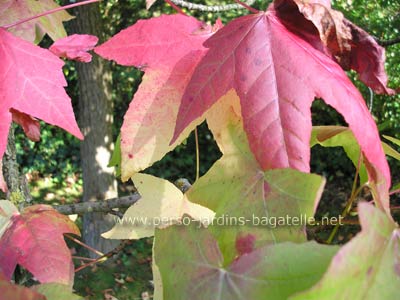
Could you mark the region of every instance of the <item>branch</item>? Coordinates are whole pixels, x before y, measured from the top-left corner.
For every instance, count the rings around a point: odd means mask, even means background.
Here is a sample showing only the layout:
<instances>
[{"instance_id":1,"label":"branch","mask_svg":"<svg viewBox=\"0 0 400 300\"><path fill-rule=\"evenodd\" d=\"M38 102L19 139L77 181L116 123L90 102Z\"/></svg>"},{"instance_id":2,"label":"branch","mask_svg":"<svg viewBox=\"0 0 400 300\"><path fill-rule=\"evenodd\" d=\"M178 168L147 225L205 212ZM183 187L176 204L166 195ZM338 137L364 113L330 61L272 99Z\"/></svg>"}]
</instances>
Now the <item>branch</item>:
<instances>
[{"instance_id":1,"label":"branch","mask_svg":"<svg viewBox=\"0 0 400 300\"><path fill-rule=\"evenodd\" d=\"M237 9L241 9L245 8L240 4L236 4L216 5L205 5L192 3L188 1L182 0L170 0L175 4L184 7L190 10L196 10L210 12L216 12L232 10ZM250 6L254 4L255 0L248 0L244 3L249 6Z\"/></svg>"},{"instance_id":2,"label":"branch","mask_svg":"<svg viewBox=\"0 0 400 300\"><path fill-rule=\"evenodd\" d=\"M140 194L136 192L136 193L126 196L105 200L83 202L81 203L61 205L55 205L52 207L60 213L65 215L78 214L82 214L92 212L100 212L116 214L117 216L121 216L119 212L112 210L118 208L127 208L134 204L141 198ZM174 182L175 186L185 193L191 186L190 182L184 178L180 178Z\"/></svg>"},{"instance_id":3,"label":"branch","mask_svg":"<svg viewBox=\"0 0 400 300\"><path fill-rule=\"evenodd\" d=\"M65 215L78 214L82 214L92 212L101 212L108 213L116 208L127 208L137 202L141 197L139 193L134 193L134 194L117 198L92 202L84 202L75 204L59 205L55 205L52 207L60 213Z\"/></svg>"},{"instance_id":4,"label":"branch","mask_svg":"<svg viewBox=\"0 0 400 300\"><path fill-rule=\"evenodd\" d=\"M377 41L381 46L385 47L394 45L400 43L400 37L397 38L389 40L383 40L377 39Z\"/></svg>"}]
</instances>

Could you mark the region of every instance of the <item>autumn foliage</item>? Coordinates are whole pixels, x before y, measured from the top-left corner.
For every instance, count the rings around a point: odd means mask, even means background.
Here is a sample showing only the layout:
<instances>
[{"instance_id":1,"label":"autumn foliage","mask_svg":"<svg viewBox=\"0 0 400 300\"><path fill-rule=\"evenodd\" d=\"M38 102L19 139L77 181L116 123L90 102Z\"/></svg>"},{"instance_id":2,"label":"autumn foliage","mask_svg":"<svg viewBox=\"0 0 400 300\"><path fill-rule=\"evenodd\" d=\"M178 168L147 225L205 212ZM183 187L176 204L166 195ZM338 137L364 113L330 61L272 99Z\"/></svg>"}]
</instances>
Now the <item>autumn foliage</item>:
<instances>
[{"instance_id":1,"label":"autumn foliage","mask_svg":"<svg viewBox=\"0 0 400 300\"><path fill-rule=\"evenodd\" d=\"M372 37L331 8L329 1L276 0L264 11L252 13L224 24L207 25L190 16L175 14L140 21L93 49L97 55L125 66L134 66L144 71L143 80L130 105L122 125L119 163L123 181L132 178L142 196L138 204L128 209L123 220L147 217L149 221L161 218L170 222L135 228L135 224L118 224L103 236L108 238L135 239L154 235L153 268L156 299L381 299L397 298L396 284L400 284L399 251L400 230L390 215L389 194L391 175L376 125L361 94L346 75L346 70L355 70L361 81L376 93L394 94L387 86L384 51ZM36 141L40 137L38 119L62 128L79 138L83 138L75 121L70 99L64 90L66 83L62 70L63 62L59 57L87 62L98 38L87 35L75 35L61 39L38 20L8 28L7 24L26 17L24 4L17 8L15 1L7 0L8 6L0 7L0 16L16 12L13 20L1 21L0 36L0 156L4 155L10 123L14 121L22 125L28 137ZM68 287L68 294L73 283L73 269L70 255L63 239L63 233L80 234L75 225L50 207L40 205L27 208L20 213L5 200L0 206L0 290L19 289L17 299L44 299L38 292L8 284L17 263L23 266L41 283L58 283ZM310 144L323 144L333 138L344 148L360 172L360 184L366 184L374 197L374 203L362 203L357 207L362 231L343 247L307 242L306 223L282 226L260 225L261 220L314 217L326 180L321 176L310 173ZM139 173L163 157L186 139L191 131L203 121L207 123L223 155L184 195L166 180ZM321 98L340 113L348 124L348 128L334 126L313 128L310 107L316 98ZM39 37L33 35L32 27L58 40L47 50L31 43ZM244 221L244 224L220 224L213 222L227 216ZM60 27L59 21L69 17L65 14L49 17ZM0 178L1 188L6 189L4 181ZM46 10L51 0L43 2Z\"/></svg>"}]
</instances>

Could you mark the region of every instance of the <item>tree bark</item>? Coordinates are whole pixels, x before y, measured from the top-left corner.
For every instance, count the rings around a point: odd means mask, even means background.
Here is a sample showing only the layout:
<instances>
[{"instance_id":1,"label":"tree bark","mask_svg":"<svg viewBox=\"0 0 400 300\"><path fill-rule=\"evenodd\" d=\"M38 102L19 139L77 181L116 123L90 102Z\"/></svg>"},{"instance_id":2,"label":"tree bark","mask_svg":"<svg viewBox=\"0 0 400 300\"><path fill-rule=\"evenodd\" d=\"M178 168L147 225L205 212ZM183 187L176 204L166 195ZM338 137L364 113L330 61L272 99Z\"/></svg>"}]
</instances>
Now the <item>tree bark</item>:
<instances>
[{"instance_id":1,"label":"tree bark","mask_svg":"<svg viewBox=\"0 0 400 300\"><path fill-rule=\"evenodd\" d=\"M90 201L103 200L117 197L117 185L112 168L107 167L112 152L113 144L112 128L113 120L113 105L110 92L111 74L109 64L94 54L91 63L77 63L76 67L78 75L79 97L78 123L84 136L84 140L81 145L81 155L83 178L83 201ZM117 245L119 241L103 239L100 234L107 231L115 224L112 216L101 213L88 213L83 216L83 239L86 244L104 253L111 251ZM104 39L103 24L98 3L78 7L72 12L76 17L70 24L71 30L75 33L90 34L98 36L101 43Z\"/></svg>"}]
</instances>

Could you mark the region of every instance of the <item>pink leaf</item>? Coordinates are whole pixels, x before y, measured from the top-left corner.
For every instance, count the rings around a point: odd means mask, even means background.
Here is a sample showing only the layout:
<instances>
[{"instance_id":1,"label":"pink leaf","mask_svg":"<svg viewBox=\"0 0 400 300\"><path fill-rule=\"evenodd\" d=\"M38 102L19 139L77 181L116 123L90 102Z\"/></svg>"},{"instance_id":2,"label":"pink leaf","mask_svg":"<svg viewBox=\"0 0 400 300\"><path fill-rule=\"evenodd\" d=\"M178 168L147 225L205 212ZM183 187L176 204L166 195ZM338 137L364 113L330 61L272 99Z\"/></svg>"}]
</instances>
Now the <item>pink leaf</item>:
<instances>
[{"instance_id":1,"label":"pink leaf","mask_svg":"<svg viewBox=\"0 0 400 300\"><path fill-rule=\"evenodd\" d=\"M162 158L166 153L170 151L187 136L194 126L189 127L177 142L170 146L169 142L172 136L182 95L185 87L189 81L195 67L207 50L201 45L213 32L213 28L205 26L194 18L180 15L162 16L157 18L139 21L134 25L120 32L104 44L95 48L95 52L103 57L114 60L120 64L139 67L145 70L145 76L125 116L121 131L122 179L126 180L135 173L146 168L154 162Z\"/></svg>"},{"instance_id":2,"label":"pink leaf","mask_svg":"<svg viewBox=\"0 0 400 300\"><path fill-rule=\"evenodd\" d=\"M361 95L337 63L286 28L277 17L272 5L267 12L242 17L231 22L203 44L210 49L197 67L185 91L180 108L173 140L194 120L200 117L220 98L232 88L236 90L240 98L245 131L248 137L251 149L263 169L291 167L301 171L309 172L311 121L310 106L315 97L321 97L344 116L369 161L383 173L388 185L390 185L390 172L381 145L377 129Z\"/></svg>"},{"instance_id":3,"label":"pink leaf","mask_svg":"<svg viewBox=\"0 0 400 300\"><path fill-rule=\"evenodd\" d=\"M7 279L10 279L17 264L21 265L29 271L41 282L57 282L69 285L73 284L74 270L70 252L63 238L63 233L71 233L79 235L79 231L75 224L66 216L62 215L49 206L45 205L35 205L26 208L22 214L18 215L14 215L11 219L11 224L4 233L0 241L0 271L5 275Z\"/></svg>"},{"instance_id":4,"label":"pink leaf","mask_svg":"<svg viewBox=\"0 0 400 300\"><path fill-rule=\"evenodd\" d=\"M48 49L59 57L82 62L90 62L92 58L91 54L88 53L88 51L92 50L99 40L96 36L83 34L74 34L58 40Z\"/></svg>"},{"instance_id":5,"label":"pink leaf","mask_svg":"<svg viewBox=\"0 0 400 300\"><path fill-rule=\"evenodd\" d=\"M9 127L12 119L11 109L60 127L68 131L82 140L83 137L76 123L70 99L63 88L67 85L62 71L63 61L50 52L14 36L5 30L0 28L0 77L0 159L3 155L6 147Z\"/></svg>"}]
</instances>

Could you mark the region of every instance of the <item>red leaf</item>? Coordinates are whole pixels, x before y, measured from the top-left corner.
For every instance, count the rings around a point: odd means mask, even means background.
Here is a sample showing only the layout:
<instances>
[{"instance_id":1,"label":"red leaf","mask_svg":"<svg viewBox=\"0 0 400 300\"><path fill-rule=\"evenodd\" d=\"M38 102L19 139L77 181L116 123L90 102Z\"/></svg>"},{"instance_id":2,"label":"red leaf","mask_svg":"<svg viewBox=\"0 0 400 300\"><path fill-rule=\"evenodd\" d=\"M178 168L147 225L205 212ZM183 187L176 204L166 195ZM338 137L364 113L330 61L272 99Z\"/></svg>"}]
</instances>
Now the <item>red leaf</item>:
<instances>
[{"instance_id":1,"label":"red leaf","mask_svg":"<svg viewBox=\"0 0 400 300\"><path fill-rule=\"evenodd\" d=\"M95 52L103 57L115 60L118 64L133 66L144 69L145 73L141 84L133 99L125 116L121 131L121 165L122 179L126 180L135 173L146 168L154 162L162 158L166 153L170 151L187 136L193 127L187 129L180 139L173 145L169 145L175 125L179 107L184 90L196 66L207 50L201 45L217 28L206 27L200 22L194 18L180 15L163 16L156 18L139 21L134 25L122 31L102 45L95 48Z\"/></svg>"},{"instance_id":2,"label":"red leaf","mask_svg":"<svg viewBox=\"0 0 400 300\"><path fill-rule=\"evenodd\" d=\"M0 273L0 300L46 300L46 297L33 290L23 286L16 285L11 283L5 278L3 274Z\"/></svg>"},{"instance_id":3,"label":"red leaf","mask_svg":"<svg viewBox=\"0 0 400 300\"><path fill-rule=\"evenodd\" d=\"M90 62L92 58L91 54L86 52L92 50L99 40L96 36L83 34L74 34L58 40L48 49L59 57L82 62Z\"/></svg>"},{"instance_id":4,"label":"red leaf","mask_svg":"<svg viewBox=\"0 0 400 300\"><path fill-rule=\"evenodd\" d=\"M236 238L235 246L237 251L239 255L240 256L247 253L251 253L255 248L256 236L251 234L242 235L244 234L240 235L239 234Z\"/></svg>"},{"instance_id":5,"label":"red leaf","mask_svg":"<svg viewBox=\"0 0 400 300\"><path fill-rule=\"evenodd\" d=\"M387 87L387 83L388 79L384 69L385 57L385 49L378 44L373 37L363 30L344 18L342 13L331 9L330 0L313 0L312 2L301 0L281 0L273 2L279 17L288 29L303 37L317 48L336 58L336 59L345 70L352 69L359 73L361 81L378 93L384 93L391 94L395 92Z\"/></svg>"},{"instance_id":6,"label":"red leaf","mask_svg":"<svg viewBox=\"0 0 400 300\"><path fill-rule=\"evenodd\" d=\"M34 118L26 114L13 109L9 109L12 114L12 120L16 123L20 125L23 129L27 137L31 140L35 142L36 142L40 140L40 123Z\"/></svg>"},{"instance_id":7,"label":"red leaf","mask_svg":"<svg viewBox=\"0 0 400 300\"><path fill-rule=\"evenodd\" d=\"M10 280L17 263L29 271L42 283L49 282L57 282L69 285L73 284L74 268L70 252L63 238L63 233L71 233L79 235L79 231L75 224L67 217L59 213L49 206L45 205L36 205L26 208L22 214L18 215L14 215L11 219L11 224L4 233L0 241L0 271Z\"/></svg>"},{"instance_id":8,"label":"red leaf","mask_svg":"<svg viewBox=\"0 0 400 300\"><path fill-rule=\"evenodd\" d=\"M201 116L220 98L232 88L236 90L240 98L244 125L252 151L263 169L291 167L305 172L309 172L311 120L310 107L315 97L320 97L344 116L369 161L381 171L390 186L390 172L381 146L377 129L361 95L338 65L327 56L313 47L303 39L291 32L282 24L271 6L267 12L242 17L231 22L203 44L210 49L197 67L185 91L179 111L173 142L177 138L184 128L197 118Z\"/></svg>"},{"instance_id":9,"label":"red leaf","mask_svg":"<svg viewBox=\"0 0 400 300\"><path fill-rule=\"evenodd\" d=\"M20 112L42 120L46 122L60 127L68 131L79 138L83 138L76 123L70 100L63 87L67 85L62 71L63 61L58 58L50 52L14 36L5 30L0 28L0 77L0 160L3 155L6 147L9 127L12 119L10 109L14 109Z\"/></svg>"}]
</instances>

